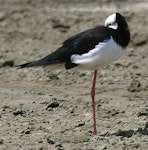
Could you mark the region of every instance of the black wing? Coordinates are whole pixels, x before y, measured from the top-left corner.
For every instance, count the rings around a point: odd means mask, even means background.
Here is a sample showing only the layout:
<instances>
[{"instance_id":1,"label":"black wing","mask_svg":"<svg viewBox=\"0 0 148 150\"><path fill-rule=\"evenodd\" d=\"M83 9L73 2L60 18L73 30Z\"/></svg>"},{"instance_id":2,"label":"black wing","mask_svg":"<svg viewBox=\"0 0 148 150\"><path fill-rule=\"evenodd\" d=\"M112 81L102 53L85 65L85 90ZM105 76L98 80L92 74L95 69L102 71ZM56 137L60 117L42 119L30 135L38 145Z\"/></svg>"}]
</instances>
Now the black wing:
<instances>
[{"instance_id":1,"label":"black wing","mask_svg":"<svg viewBox=\"0 0 148 150\"><path fill-rule=\"evenodd\" d=\"M30 67L41 66L45 66L58 63L65 63L65 68L68 69L75 67L77 64L72 63L70 59L72 54L83 54L88 52L101 42L105 40L110 38L112 30L103 26L98 26L98 27L91 29L85 31L73 36L65 41L64 41L62 46L54 52L43 58L37 61L32 62L20 65L19 67L21 68Z\"/></svg>"}]
</instances>

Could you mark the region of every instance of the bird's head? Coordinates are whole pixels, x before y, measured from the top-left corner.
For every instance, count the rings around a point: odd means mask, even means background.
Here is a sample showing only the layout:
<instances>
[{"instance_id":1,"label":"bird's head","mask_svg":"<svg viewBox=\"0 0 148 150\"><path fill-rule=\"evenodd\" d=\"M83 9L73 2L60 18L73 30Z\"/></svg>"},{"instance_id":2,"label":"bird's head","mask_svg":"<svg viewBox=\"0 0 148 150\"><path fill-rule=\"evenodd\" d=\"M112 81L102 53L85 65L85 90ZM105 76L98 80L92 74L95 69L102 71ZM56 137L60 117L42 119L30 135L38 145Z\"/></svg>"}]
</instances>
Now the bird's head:
<instances>
[{"instance_id":1,"label":"bird's head","mask_svg":"<svg viewBox=\"0 0 148 150\"><path fill-rule=\"evenodd\" d=\"M111 15L105 20L105 26L109 28L116 29L114 30L121 29L128 29L128 27L127 23L125 19L122 15L118 13L115 13Z\"/></svg>"}]
</instances>

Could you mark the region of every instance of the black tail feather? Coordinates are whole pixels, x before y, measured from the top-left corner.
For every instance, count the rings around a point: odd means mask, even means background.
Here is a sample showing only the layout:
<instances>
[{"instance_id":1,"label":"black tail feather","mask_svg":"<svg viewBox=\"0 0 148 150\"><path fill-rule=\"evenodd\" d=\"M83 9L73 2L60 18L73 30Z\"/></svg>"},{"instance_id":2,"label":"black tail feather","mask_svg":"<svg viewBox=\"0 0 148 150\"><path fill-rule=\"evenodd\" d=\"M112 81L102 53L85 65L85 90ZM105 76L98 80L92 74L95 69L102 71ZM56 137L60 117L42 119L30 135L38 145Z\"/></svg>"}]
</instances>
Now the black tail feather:
<instances>
[{"instance_id":1,"label":"black tail feather","mask_svg":"<svg viewBox=\"0 0 148 150\"><path fill-rule=\"evenodd\" d=\"M31 67L30 64L31 66L32 62L27 62L29 63L26 63L16 66L18 69ZM33 67L33 66L32 65L32 67Z\"/></svg>"},{"instance_id":2,"label":"black tail feather","mask_svg":"<svg viewBox=\"0 0 148 150\"><path fill-rule=\"evenodd\" d=\"M49 62L40 60L38 61L30 62L26 63L16 66L17 67L19 68L17 69L25 68L34 67L38 67L43 66L44 67L48 65L51 65L60 63L62 63L58 60L51 62Z\"/></svg>"}]
</instances>

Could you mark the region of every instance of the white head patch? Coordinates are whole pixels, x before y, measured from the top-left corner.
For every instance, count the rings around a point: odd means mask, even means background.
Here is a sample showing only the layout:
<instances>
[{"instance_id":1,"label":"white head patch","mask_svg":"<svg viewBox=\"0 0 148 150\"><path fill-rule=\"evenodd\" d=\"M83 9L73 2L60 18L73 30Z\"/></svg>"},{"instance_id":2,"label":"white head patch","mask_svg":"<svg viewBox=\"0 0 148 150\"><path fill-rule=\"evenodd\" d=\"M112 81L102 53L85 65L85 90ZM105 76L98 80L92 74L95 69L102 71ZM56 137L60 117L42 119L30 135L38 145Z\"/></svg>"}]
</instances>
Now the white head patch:
<instances>
[{"instance_id":1,"label":"white head patch","mask_svg":"<svg viewBox=\"0 0 148 150\"><path fill-rule=\"evenodd\" d=\"M113 14L109 16L105 21L105 26L113 29L117 29L118 27L118 25L116 19L116 14Z\"/></svg>"}]
</instances>

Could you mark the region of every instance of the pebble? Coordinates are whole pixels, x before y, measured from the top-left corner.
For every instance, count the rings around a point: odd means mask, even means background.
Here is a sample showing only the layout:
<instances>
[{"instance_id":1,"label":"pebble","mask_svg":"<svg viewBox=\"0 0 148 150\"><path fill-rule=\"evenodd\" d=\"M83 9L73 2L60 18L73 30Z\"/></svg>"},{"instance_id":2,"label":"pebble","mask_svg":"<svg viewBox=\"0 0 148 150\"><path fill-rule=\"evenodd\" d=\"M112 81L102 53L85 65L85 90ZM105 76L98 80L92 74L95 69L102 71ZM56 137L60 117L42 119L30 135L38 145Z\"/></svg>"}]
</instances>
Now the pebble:
<instances>
[{"instance_id":1,"label":"pebble","mask_svg":"<svg viewBox=\"0 0 148 150\"><path fill-rule=\"evenodd\" d=\"M76 127L80 127L85 125L85 122L83 121L79 121Z\"/></svg>"},{"instance_id":2,"label":"pebble","mask_svg":"<svg viewBox=\"0 0 148 150\"><path fill-rule=\"evenodd\" d=\"M55 108L59 106L59 103L57 102L51 102L47 107L46 109L51 108Z\"/></svg>"},{"instance_id":3,"label":"pebble","mask_svg":"<svg viewBox=\"0 0 148 150\"><path fill-rule=\"evenodd\" d=\"M16 115L21 115L22 116L25 112L22 110L17 110L13 112L13 115L18 116Z\"/></svg>"},{"instance_id":4,"label":"pebble","mask_svg":"<svg viewBox=\"0 0 148 150\"><path fill-rule=\"evenodd\" d=\"M141 88L140 90L141 86L141 83L137 80L133 79L131 82L129 88L128 86L128 91L131 92L140 92Z\"/></svg>"},{"instance_id":5,"label":"pebble","mask_svg":"<svg viewBox=\"0 0 148 150\"><path fill-rule=\"evenodd\" d=\"M68 109L70 113L74 113L74 108L70 108Z\"/></svg>"},{"instance_id":6,"label":"pebble","mask_svg":"<svg viewBox=\"0 0 148 150\"><path fill-rule=\"evenodd\" d=\"M120 130L120 128L118 131L113 133L112 135L120 136L129 138L132 137L132 136L134 132L133 130L126 130L128 131L124 130Z\"/></svg>"},{"instance_id":7,"label":"pebble","mask_svg":"<svg viewBox=\"0 0 148 150\"><path fill-rule=\"evenodd\" d=\"M63 144L56 144L55 147L60 147L61 149L62 145Z\"/></svg>"},{"instance_id":8,"label":"pebble","mask_svg":"<svg viewBox=\"0 0 148 150\"><path fill-rule=\"evenodd\" d=\"M55 141L51 140L50 137L47 137L47 143L51 144L55 144Z\"/></svg>"},{"instance_id":9,"label":"pebble","mask_svg":"<svg viewBox=\"0 0 148 150\"><path fill-rule=\"evenodd\" d=\"M137 114L138 117L143 116L148 116L148 109L145 109L141 111Z\"/></svg>"},{"instance_id":10,"label":"pebble","mask_svg":"<svg viewBox=\"0 0 148 150\"><path fill-rule=\"evenodd\" d=\"M31 131L27 129L24 133L26 134L30 134L31 132Z\"/></svg>"},{"instance_id":11,"label":"pebble","mask_svg":"<svg viewBox=\"0 0 148 150\"><path fill-rule=\"evenodd\" d=\"M8 67L6 66L10 67L13 67L14 65L14 61L7 61L3 62L0 66L1 67Z\"/></svg>"},{"instance_id":12,"label":"pebble","mask_svg":"<svg viewBox=\"0 0 148 150\"><path fill-rule=\"evenodd\" d=\"M3 144L3 139L0 139L0 144Z\"/></svg>"}]
</instances>

